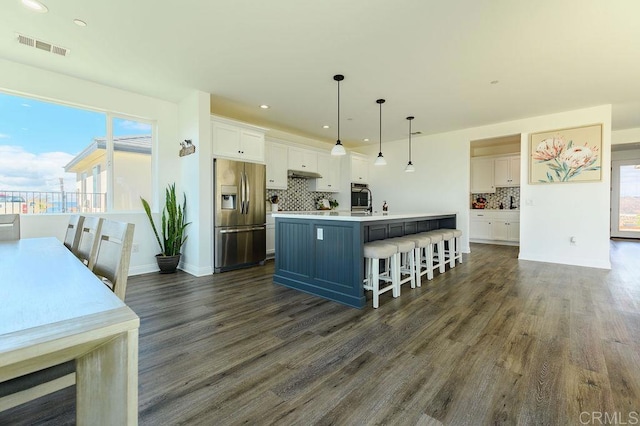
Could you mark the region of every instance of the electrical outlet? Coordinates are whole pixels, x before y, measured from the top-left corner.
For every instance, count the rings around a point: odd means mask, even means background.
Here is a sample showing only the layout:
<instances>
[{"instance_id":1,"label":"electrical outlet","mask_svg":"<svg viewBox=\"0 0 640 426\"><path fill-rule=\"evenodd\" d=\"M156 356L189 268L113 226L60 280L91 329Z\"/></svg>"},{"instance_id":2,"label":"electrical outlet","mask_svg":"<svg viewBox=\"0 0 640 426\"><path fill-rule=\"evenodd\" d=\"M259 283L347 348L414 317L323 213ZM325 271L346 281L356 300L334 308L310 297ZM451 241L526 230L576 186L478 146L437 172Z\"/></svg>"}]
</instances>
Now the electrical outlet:
<instances>
[{"instance_id":1,"label":"electrical outlet","mask_svg":"<svg viewBox=\"0 0 640 426\"><path fill-rule=\"evenodd\" d=\"M323 240L323 229L321 228L317 228L317 240Z\"/></svg>"},{"instance_id":2,"label":"electrical outlet","mask_svg":"<svg viewBox=\"0 0 640 426\"><path fill-rule=\"evenodd\" d=\"M575 236L571 236L570 239L570 245L575 246L577 244L577 240Z\"/></svg>"}]
</instances>

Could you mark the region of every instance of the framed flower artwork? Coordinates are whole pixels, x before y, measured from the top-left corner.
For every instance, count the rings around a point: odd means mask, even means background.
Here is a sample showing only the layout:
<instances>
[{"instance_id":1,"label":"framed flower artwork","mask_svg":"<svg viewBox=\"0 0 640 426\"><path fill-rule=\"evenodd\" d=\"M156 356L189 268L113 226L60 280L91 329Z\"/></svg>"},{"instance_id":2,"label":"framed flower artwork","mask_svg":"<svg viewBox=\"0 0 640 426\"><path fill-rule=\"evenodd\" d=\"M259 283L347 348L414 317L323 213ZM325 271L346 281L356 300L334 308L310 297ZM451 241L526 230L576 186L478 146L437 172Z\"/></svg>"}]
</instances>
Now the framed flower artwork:
<instances>
[{"instance_id":1,"label":"framed flower artwork","mask_svg":"<svg viewBox=\"0 0 640 426\"><path fill-rule=\"evenodd\" d=\"M587 126L534 133L530 134L530 152L529 183L534 184L569 182L601 181L602 131L602 123Z\"/></svg>"}]
</instances>

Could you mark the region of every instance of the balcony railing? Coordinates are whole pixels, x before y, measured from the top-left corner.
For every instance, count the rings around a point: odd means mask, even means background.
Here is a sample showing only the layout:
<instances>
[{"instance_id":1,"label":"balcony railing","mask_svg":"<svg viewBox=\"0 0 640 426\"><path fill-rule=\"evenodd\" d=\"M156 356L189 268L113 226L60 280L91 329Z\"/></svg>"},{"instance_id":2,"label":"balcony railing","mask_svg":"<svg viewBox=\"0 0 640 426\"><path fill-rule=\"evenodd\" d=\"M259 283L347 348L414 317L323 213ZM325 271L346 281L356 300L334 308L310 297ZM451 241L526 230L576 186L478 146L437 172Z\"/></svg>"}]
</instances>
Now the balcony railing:
<instances>
[{"instance_id":1,"label":"balcony railing","mask_svg":"<svg viewBox=\"0 0 640 426\"><path fill-rule=\"evenodd\" d=\"M106 193L59 192L23 191L9 191L0 189L0 214L37 214L60 213L100 213L106 211Z\"/></svg>"}]
</instances>

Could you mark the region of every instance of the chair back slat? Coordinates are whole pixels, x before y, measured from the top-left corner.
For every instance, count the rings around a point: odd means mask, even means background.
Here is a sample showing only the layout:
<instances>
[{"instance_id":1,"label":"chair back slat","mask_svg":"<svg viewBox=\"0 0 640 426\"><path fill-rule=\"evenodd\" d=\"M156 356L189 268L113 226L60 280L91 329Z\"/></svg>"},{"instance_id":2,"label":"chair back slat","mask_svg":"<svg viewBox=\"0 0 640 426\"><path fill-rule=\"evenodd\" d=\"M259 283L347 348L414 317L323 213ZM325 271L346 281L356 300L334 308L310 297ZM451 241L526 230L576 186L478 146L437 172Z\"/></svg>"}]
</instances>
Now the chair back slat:
<instances>
[{"instance_id":1,"label":"chair back slat","mask_svg":"<svg viewBox=\"0 0 640 426\"><path fill-rule=\"evenodd\" d=\"M82 229L84 222L84 216L78 215L71 215L65 236L64 245L75 254L77 253L78 247L80 240Z\"/></svg>"},{"instance_id":2,"label":"chair back slat","mask_svg":"<svg viewBox=\"0 0 640 426\"><path fill-rule=\"evenodd\" d=\"M11 241L20 239L20 214L0 214L0 241Z\"/></svg>"},{"instance_id":3,"label":"chair back slat","mask_svg":"<svg viewBox=\"0 0 640 426\"><path fill-rule=\"evenodd\" d=\"M93 272L103 280L114 292L121 300L125 299L127 279L130 261L134 230L134 225L127 223L114 221L105 219L101 227L100 233L97 239L98 245L95 261L92 268Z\"/></svg>"},{"instance_id":4,"label":"chair back slat","mask_svg":"<svg viewBox=\"0 0 640 426\"><path fill-rule=\"evenodd\" d=\"M91 269L92 269L97 249L98 240L97 238L100 232L103 221L103 219L98 217L85 217L81 229L82 229L76 254L77 257Z\"/></svg>"}]
</instances>

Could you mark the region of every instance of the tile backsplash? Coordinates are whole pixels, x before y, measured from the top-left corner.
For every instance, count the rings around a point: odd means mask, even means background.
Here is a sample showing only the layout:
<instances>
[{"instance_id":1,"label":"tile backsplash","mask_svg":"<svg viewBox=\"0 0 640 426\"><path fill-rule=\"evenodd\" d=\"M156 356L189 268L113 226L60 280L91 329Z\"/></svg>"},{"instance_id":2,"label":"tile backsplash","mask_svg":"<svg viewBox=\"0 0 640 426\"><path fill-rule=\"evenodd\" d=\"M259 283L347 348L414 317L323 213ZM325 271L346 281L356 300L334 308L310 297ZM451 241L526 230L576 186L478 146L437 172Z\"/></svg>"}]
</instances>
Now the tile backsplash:
<instances>
[{"instance_id":1,"label":"tile backsplash","mask_svg":"<svg viewBox=\"0 0 640 426\"><path fill-rule=\"evenodd\" d=\"M305 211L316 210L316 200L319 198L333 199L334 194L326 192L317 192L308 190L308 180L306 179L288 177L288 190L266 189L267 199L271 199L272 195L277 195L279 199L278 205L280 210L289 211Z\"/></svg>"},{"instance_id":2,"label":"tile backsplash","mask_svg":"<svg viewBox=\"0 0 640 426\"><path fill-rule=\"evenodd\" d=\"M499 209L502 202L504 209L510 209L510 197L514 196L514 204L516 208L520 209L520 187L496 187L496 193L471 194L470 206L471 208L473 202L479 197L483 197L487 200L486 207L488 209Z\"/></svg>"}]
</instances>

